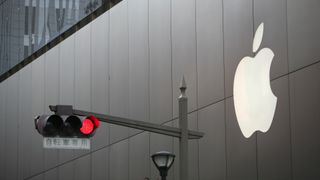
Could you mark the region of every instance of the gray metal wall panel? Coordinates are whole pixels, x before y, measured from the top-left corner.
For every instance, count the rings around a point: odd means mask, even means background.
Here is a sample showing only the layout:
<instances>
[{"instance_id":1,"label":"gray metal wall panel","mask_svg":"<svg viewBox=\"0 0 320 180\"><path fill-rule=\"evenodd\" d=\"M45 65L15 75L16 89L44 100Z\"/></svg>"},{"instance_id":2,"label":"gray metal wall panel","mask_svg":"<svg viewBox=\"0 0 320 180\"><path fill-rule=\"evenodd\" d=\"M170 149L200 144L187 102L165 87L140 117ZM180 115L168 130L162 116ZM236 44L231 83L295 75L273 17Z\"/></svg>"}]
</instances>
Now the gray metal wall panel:
<instances>
[{"instance_id":1,"label":"gray metal wall panel","mask_svg":"<svg viewBox=\"0 0 320 180\"><path fill-rule=\"evenodd\" d=\"M91 179L91 154L79 158L74 161L74 171L75 171L74 175L74 179L77 180L87 180Z\"/></svg>"},{"instance_id":2,"label":"gray metal wall panel","mask_svg":"<svg viewBox=\"0 0 320 180\"><path fill-rule=\"evenodd\" d=\"M91 110L91 54L91 24L88 24L77 32L75 35L75 71L75 85L74 94L75 98L74 100L75 104L75 108L77 108L83 110Z\"/></svg>"},{"instance_id":3,"label":"gray metal wall panel","mask_svg":"<svg viewBox=\"0 0 320 180\"><path fill-rule=\"evenodd\" d=\"M199 145L198 140L189 140L188 157L188 166L189 164L188 171L188 178L191 180L195 180L199 179ZM180 164L179 139L177 138L173 138L174 140L173 149L174 147L173 153L176 155L174 163L170 171L173 171L175 180L180 180ZM198 125L197 114L198 113L194 112L188 115L188 129L197 131L198 129ZM173 121L174 127L179 127L179 123L178 119Z\"/></svg>"},{"instance_id":4,"label":"gray metal wall panel","mask_svg":"<svg viewBox=\"0 0 320 180\"><path fill-rule=\"evenodd\" d=\"M91 111L91 24L88 24L77 32L75 36L75 63L74 67L75 71L74 88L74 108L84 110ZM85 151L81 150L75 150L76 156L86 153Z\"/></svg>"},{"instance_id":5,"label":"gray metal wall panel","mask_svg":"<svg viewBox=\"0 0 320 180\"><path fill-rule=\"evenodd\" d=\"M189 99L188 109L189 111L194 110L197 106L197 95L196 91L197 87L196 83L197 79L196 58L196 51L195 12L195 0L176 0L172 2L172 56L172 65L173 73L172 77L173 85L173 117L178 117L178 104L177 99L180 94L179 88L181 80L184 75L187 85L187 89L186 93Z\"/></svg>"},{"instance_id":6,"label":"gray metal wall panel","mask_svg":"<svg viewBox=\"0 0 320 180\"><path fill-rule=\"evenodd\" d=\"M320 137L319 129L320 123L320 113L319 109L320 105L320 83L319 79L320 75L320 62L310 67L299 71L290 75L290 107L292 132L292 147L293 179L297 180L300 179L320 179L319 163L320 159L320 144L316 137Z\"/></svg>"},{"instance_id":7,"label":"gray metal wall panel","mask_svg":"<svg viewBox=\"0 0 320 180\"><path fill-rule=\"evenodd\" d=\"M58 178L58 168L55 168L51 169L45 172L44 175L44 180L57 180Z\"/></svg>"},{"instance_id":8,"label":"gray metal wall panel","mask_svg":"<svg viewBox=\"0 0 320 180\"><path fill-rule=\"evenodd\" d=\"M72 35L62 42L61 41L60 48L60 55L59 60L60 58L59 67L59 72L60 76L59 81L59 103L64 104L70 105L74 105L74 87L75 61L75 35Z\"/></svg>"},{"instance_id":9,"label":"gray metal wall panel","mask_svg":"<svg viewBox=\"0 0 320 180\"><path fill-rule=\"evenodd\" d=\"M171 0L153 0L149 2L149 40L150 62L150 75L149 79L150 85L150 121L157 123L161 123L170 120L172 117L172 87L171 44L171 14L170 10L171 4Z\"/></svg>"},{"instance_id":10,"label":"gray metal wall panel","mask_svg":"<svg viewBox=\"0 0 320 180\"><path fill-rule=\"evenodd\" d=\"M31 138L30 133L30 131L34 131L34 124L28 120L33 118L32 113L32 106L30 105L32 92L32 87L31 83L32 79L32 71L31 66L26 66L26 67L20 70L19 73L19 167L20 165L19 172L19 179L24 178L30 176L30 155L32 146L33 145L29 142Z\"/></svg>"},{"instance_id":11,"label":"gray metal wall panel","mask_svg":"<svg viewBox=\"0 0 320 180\"><path fill-rule=\"evenodd\" d=\"M133 179L142 180L147 177L151 178L150 177L150 163L151 161L149 149L149 143L150 133L146 132L143 132L143 133L136 135L129 139L129 150L130 148L129 157L129 179Z\"/></svg>"},{"instance_id":12,"label":"gray metal wall panel","mask_svg":"<svg viewBox=\"0 0 320 180\"><path fill-rule=\"evenodd\" d=\"M223 29L222 14L223 16L222 7L222 0L203 0L197 1L196 8L196 18L197 48L197 67L198 101L198 106L201 107L222 99L224 98L224 80L223 47Z\"/></svg>"},{"instance_id":13,"label":"gray metal wall panel","mask_svg":"<svg viewBox=\"0 0 320 180\"><path fill-rule=\"evenodd\" d=\"M91 36L92 40L91 47L92 54L91 73L92 78L91 83L91 108L93 112L102 113L109 113L109 86L108 82L109 76L109 45L109 13L105 13L92 22L92 32ZM94 150L106 146L109 142L109 135L108 137L109 129L109 125L105 123L100 123L100 127L97 129L96 133L92 139L92 150Z\"/></svg>"},{"instance_id":14,"label":"gray metal wall panel","mask_svg":"<svg viewBox=\"0 0 320 180\"><path fill-rule=\"evenodd\" d=\"M247 180L257 180L256 147L256 134L253 134L249 139L245 138L240 130L235 114L233 102L233 98L229 98L225 101L226 105L226 150L227 156L226 154L227 160L227 179L230 180L246 179Z\"/></svg>"},{"instance_id":15,"label":"gray metal wall panel","mask_svg":"<svg viewBox=\"0 0 320 180\"><path fill-rule=\"evenodd\" d=\"M271 78L278 77L288 72L287 41L287 26L286 21L287 23L286 14L286 0L267 0L269 1L261 0L254 0L254 23L255 27L254 32L257 28L261 22L264 22L264 30L263 39L261 44L259 50L266 47L271 48L275 55L273 60L270 74Z\"/></svg>"},{"instance_id":16,"label":"gray metal wall panel","mask_svg":"<svg viewBox=\"0 0 320 180\"><path fill-rule=\"evenodd\" d=\"M110 114L115 116L128 117L129 115L129 76L128 37L128 22L127 1L122 1L110 10ZM128 137L128 129L126 128L114 125L110 125L110 142L112 143L124 138Z\"/></svg>"},{"instance_id":17,"label":"gray metal wall panel","mask_svg":"<svg viewBox=\"0 0 320 180\"><path fill-rule=\"evenodd\" d=\"M129 142L128 140L124 140L122 141L112 145L110 148L110 153L109 170L110 168L109 179L112 180L128 180L130 179L129 174L129 162L128 164L129 158Z\"/></svg>"},{"instance_id":18,"label":"gray metal wall panel","mask_svg":"<svg viewBox=\"0 0 320 180\"><path fill-rule=\"evenodd\" d=\"M226 142L225 131L225 102L219 102L219 103L212 105L200 110L198 113L198 121L199 131L204 132L205 136L199 140L199 174L200 180L208 180L213 179L226 180L226 145L225 140Z\"/></svg>"},{"instance_id":19,"label":"gray metal wall panel","mask_svg":"<svg viewBox=\"0 0 320 180\"><path fill-rule=\"evenodd\" d=\"M41 174L36 176L35 176L29 179L32 180L43 180L43 174Z\"/></svg>"},{"instance_id":20,"label":"gray metal wall panel","mask_svg":"<svg viewBox=\"0 0 320 180\"><path fill-rule=\"evenodd\" d=\"M59 176L59 180L73 180L74 178L74 171L75 173L74 165L74 161L70 162L69 162L62 165L58 167Z\"/></svg>"},{"instance_id":21,"label":"gray metal wall panel","mask_svg":"<svg viewBox=\"0 0 320 180\"><path fill-rule=\"evenodd\" d=\"M289 67L290 71L297 69L315 62L319 61L320 57L320 41L319 43L320 34L319 36L320 26L319 20L320 18L320 2L317 0L308 0L304 1L296 0L287 0L287 9L288 39L289 61Z\"/></svg>"},{"instance_id":22,"label":"gray metal wall panel","mask_svg":"<svg viewBox=\"0 0 320 180\"><path fill-rule=\"evenodd\" d=\"M144 121L150 121L148 116L149 112L149 72L148 31L148 0L128 0L128 18L129 40L129 100L129 112L130 118L136 119ZM137 130L131 129L130 134L137 133Z\"/></svg>"},{"instance_id":23,"label":"gray metal wall panel","mask_svg":"<svg viewBox=\"0 0 320 180\"><path fill-rule=\"evenodd\" d=\"M44 96L44 92L45 78L44 80L45 72L45 65L44 61L46 57L42 56L32 63L32 83L31 81L32 87L32 117L35 117L44 113L45 111ZM32 148L30 154L29 158L33 163L29 164L30 168L30 174L33 175L39 172L44 170L44 152L43 148L42 137L37 131L33 130L34 131L30 131L30 136L31 140L29 140Z\"/></svg>"},{"instance_id":24,"label":"gray metal wall panel","mask_svg":"<svg viewBox=\"0 0 320 180\"><path fill-rule=\"evenodd\" d=\"M18 73L16 73L16 74L12 76L7 80L8 82L6 92L6 102L5 125L5 153L4 151L5 157L4 161L5 165L5 179L17 179L17 174L16 170L18 169L18 147L19 149L18 140L18 100L19 90L18 92L19 78Z\"/></svg>"},{"instance_id":25,"label":"gray metal wall panel","mask_svg":"<svg viewBox=\"0 0 320 180\"><path fill-rule=\"evenodd\" d=\"M49 114L53 113L49 110L48 106L50 105L54 105L59 104L59 53L60 53L59 49L59 45L57 46L56 46L46 53L45 60L44 59L45 67L45 79L44 84L45 82L44 91L44 106L45 114ZM59 150L55 149L44 149L44 159L45 163L44 168L46 169L51 168L57 165L59 161L59 156L58 154Z\"/></svg>"},{"instance_id":26,"label":"gray metal wall panel","mask_svg":"<svg viewBox=\"0 0 320 180\"><path fill-rule=\"evenodd\" d=\"M224 52L225 74L225 96L228 97L233 94L233 83L235 71L239 62L243 57L248 56L252 56L253 27L252 6L252 0L224 0Z\"/></svg>"},{"instance_id":27,"label":"gray metal wall panel","mask_svg":"<svg viewBox=\"0 0 320 180\"><path fill-rule=\"evenodd\" d=\"M59 65L59 75L60 73L59 82L59 104L72 105L74 105L74 85L75 63L75 35L73 35L62 42L61 42L60 46ZM72 150L60 150L59 153L59 163L62 163L72 159L74 156L74 151Z\"/></svg>"},{"instance_id":28,"label":"gray metal wall panel","mask_svg":"<svg viewBox=\"0 0 320 180\"><path fill-rule=\"evenodd\" d=\"M257 178L260 180L277 180L275 179L287 180L291 179L291 143L290 130L289 107L289 100L288 77L286 76L272 82L272 89L274 93L278 98L277 102L277 106L274 118L271 127L267 133L258 133L257 138L258 172L259 177Z\"/></svg>"},{"instance_id":29,"label":"gray metal wall panel","mask_svg":"<svg viewBox=\"0 0 320 180\"><path fill-rule=\"evenodd\" d=\"M170 170L171 171L173 175L173 179L176 180L180 180L180 158L179 139L177 138L173 138L173 151L168 151L171 152L176 156L173 164ZM173 127L177 127L179 126L179 122L178 119L174 119L172 123L173 123ZM190 155L190 151L192 148L190 146L191 144L189 140L188 154L189 153ZM190 115L188 115L188 125L189 127L191 123L190 122ZM188 159L189 163L189 170L191 165L190 159ZM192 172L188 172L188 175L192 174L190 173ZM191 179L193 179L190 176L188 177ZM194 118L194 115L191 116ZM188 128L191 129L190 127Z\"/></svg>"},{"instance_id":30,"label":"gray metal wall panel","mask_svg":"<svg viewBox=\"0 0 320 180\"><path fill-rule=\"evenodd\" d=\"M92 180L104 180L108 179L109 171L109 149L108 147L97 151L92 154L92 163L91 167L92 175Z\"/></svg>"},{"instance_id":31,"label":"gray metal wall panel","mask_svg":"<svg viewBox=\"0 0 320 180\"><path fill-rule=\"evenodd\" d=\"M0 120L0 157L1 161L0 162L0 179L5 179L5 161L4 163L5 155L5 116L6 112L5 107L5 99L6 85L7 81L5 81L0 84L0 115L1 113Z\"/></svg>"},{"instance_id":32,"label":"gray metal wall panel","mask_svg":"<svg viewBox=\"0 0 320 180\"><path fill-rule=\"evenodd\" d=\"M160 151L166 151L173 152L173 138L171 137L153 133L151 133L150 136L150 155ZM158 170L153 163L154 162L150 162L150 167L151 165L150 172L151 170L150 180L159 178L159 172ZM168 173L167 179L169 180L173 180L174 176L174 171L171 169ZM165 125L171 126L174 124L171 122L167 123Z\"/></svg>"},{"instance_id":33,"label":"gray metal wall panel","mask_svg":"<svg viewBox=\"0 0 320 180\"><path fill-rule=\"evenodd\" d=\"M188 175L190 180L192 179L195 180L199 179L199 141L197 140L190 140L189 143L188 160L189 164L188 171ZM189 123L188 125L190 130L198 130L198 122L197 113L193 113L189 115ZM175 137L176 142L178 141L177 137L176 139ZM178 164L177 161L176 164ZM175 171L177 171L176 169Z\"/></svg>"}]
</instances>

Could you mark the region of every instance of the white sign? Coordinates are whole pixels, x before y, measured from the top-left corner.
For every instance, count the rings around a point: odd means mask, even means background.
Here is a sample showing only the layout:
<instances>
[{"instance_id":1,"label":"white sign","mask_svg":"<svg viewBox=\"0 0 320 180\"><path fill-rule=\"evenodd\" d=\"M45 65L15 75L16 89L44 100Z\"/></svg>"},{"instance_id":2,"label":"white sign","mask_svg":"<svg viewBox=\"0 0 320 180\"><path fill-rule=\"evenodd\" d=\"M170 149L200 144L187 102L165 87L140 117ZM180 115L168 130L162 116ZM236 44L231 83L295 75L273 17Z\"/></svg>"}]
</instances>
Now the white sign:
<instances>
[{"instance_id":1,"label":"white sign","mask_svg":"<svg viewBox=\"0 0 320 180\"><path fill-rule=\"evenodd\" d=\"M276 106L277 102L277 97L273 93L271 89L270 82L270 71L271 65L274 55L273 51L268 48L263 48L257 53L255 57L244 57L239 63L235 73L233 90L235 111L240 128L244 136L248 138L256 131L264 132L268 131L271 125L275 111ZM254 53L259 49L263 36L264 23L261 23L257 29L254 37L252 49Z\"/></svg>"},{"instance_id":2,"label":"white sign","mask_svg":"<svg viewBox=\"0 0 320 180\"><path fill-rule=\"evenodd\" d=\"M89 150L90 148L90 139L86 138L69 138L51 137L44 137L43 142L43 146L44 148L57 149L85 149Z\"/></svg>"}]
</instances>

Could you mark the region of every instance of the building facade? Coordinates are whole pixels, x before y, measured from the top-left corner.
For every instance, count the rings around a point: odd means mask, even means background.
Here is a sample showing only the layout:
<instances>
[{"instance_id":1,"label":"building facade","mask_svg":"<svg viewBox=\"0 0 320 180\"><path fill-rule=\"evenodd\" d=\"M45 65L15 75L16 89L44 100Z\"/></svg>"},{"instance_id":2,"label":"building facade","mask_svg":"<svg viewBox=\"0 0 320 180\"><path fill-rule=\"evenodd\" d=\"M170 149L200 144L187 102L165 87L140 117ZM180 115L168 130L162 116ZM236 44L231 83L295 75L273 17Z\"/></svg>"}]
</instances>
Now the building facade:
<instances>
[{"instance_id":1,"label":"building facade","mask_svg":"<svg viewBox=\"0 0 320 180\"><path fill-rule=\"evenodd\" d=\"M269 180L274 179L289 180L320 179L320 143L317 139L320 135L320 58L320 10L320 1L316 0L124 0L23 68L0 83L0 179L9 180L17 179L40 180L58 179L65 180L85 180L92 179L127 180L160 179L158 171L151 162L150 155L158 151L166 150L176 154L176 160L168 175L169 180L179 180L179 154L178 139L108 124L102 124L93 138L91 150L65 150L43 149L41 137L34 128L33 118L39 114L50 113L48 105L63 104L73 105L76 109L86 110L177 127L179 86L182 76L186 78L190 129L202 131L206 134L201 140L190 140L189 149L189 180ZM235 114L233 102L233 81L236 68L241 59L246 56L254 56L252 52L252 42L255 30L264 21L264 34L261 46L271 48L275 54L270 75L272 90L278 99L276 111L270 130L265 133L258 132L246 139L241 133Z\"/></svg>"}]
</instances>

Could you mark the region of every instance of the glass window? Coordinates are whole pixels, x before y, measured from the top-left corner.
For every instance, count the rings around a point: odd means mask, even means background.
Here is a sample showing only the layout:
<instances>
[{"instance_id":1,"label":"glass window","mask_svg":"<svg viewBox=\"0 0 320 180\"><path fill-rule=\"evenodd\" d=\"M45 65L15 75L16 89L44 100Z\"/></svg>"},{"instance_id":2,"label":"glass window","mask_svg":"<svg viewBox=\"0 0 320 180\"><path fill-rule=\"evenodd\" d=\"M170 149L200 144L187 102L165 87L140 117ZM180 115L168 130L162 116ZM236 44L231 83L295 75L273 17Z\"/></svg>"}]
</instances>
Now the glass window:
<instances>
[{"instance_id":1,"label":"glass window","mask_svg":"<svg viewBox=\"0 0 320 180\"><path fill-rule=\"evenodd\" d=\"M105 3L109 3L109 0L32 0L0 0L0 75L4 73L42 47L88 15Z\"/></svg>"}]
</instances>

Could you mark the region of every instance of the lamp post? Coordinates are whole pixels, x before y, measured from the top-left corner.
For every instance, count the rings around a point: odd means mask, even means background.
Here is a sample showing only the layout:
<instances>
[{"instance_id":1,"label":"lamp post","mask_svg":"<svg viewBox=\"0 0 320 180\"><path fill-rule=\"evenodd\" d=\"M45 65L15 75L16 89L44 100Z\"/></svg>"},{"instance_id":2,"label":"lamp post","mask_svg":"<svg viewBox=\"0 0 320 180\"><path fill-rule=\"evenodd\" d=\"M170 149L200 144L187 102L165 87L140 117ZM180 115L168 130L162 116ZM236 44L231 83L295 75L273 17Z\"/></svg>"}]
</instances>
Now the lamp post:
<instances>
[{"instance_id":1,"label":"lamp post","mask_svg":"<svg viewBox=\"0 0 320 180\"><path fill-rule=\"evenodd\" d=\"M156 153L151 156L153 161L155 165L159 171L160 172L161 180L166 180L167 173L170 168L172 165L174 161L175 155L169 152L165 151L161 151Z\"/></svg>"}]
</instances>

